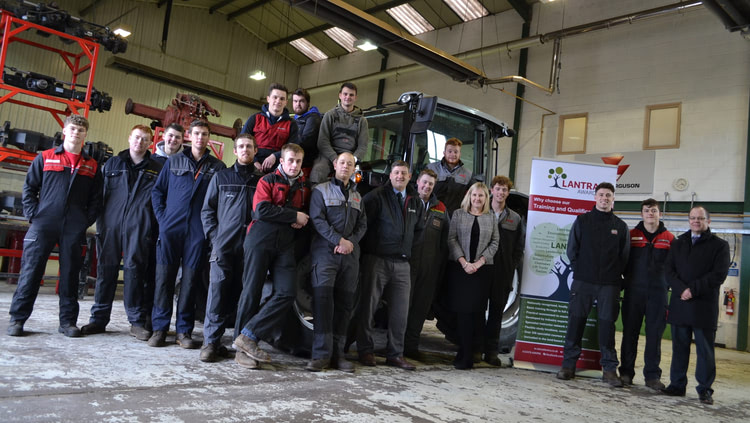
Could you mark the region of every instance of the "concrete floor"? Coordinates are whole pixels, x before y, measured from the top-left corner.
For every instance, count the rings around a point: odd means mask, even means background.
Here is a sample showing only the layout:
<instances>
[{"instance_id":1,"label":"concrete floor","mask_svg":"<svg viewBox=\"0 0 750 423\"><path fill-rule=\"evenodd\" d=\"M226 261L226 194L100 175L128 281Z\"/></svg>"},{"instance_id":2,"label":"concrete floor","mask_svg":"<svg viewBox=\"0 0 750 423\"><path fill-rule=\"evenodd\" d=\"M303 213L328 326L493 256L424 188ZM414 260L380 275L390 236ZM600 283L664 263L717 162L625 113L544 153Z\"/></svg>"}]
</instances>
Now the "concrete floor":
<instances>
[{"instance_id":1,"label":"concrete floor","mask_svg":"<svg viewBox=\"0 0 750 423\"><path fill-rule=\"evenodd\" d=\"M553 374L512 368L493 368L483 364L471 371L457 371L451 366L452 348L429 323L423 345L430 358L412 373L384 366L369 368L358 366L354 375L333 370L314 374L303 370L306 360L276 351L267 345L275 364L260 370L243 369L230 360L209 364L198 361L198 350L184 350L175 345L155 350L129 336L121 300L116 302L108 333L72 340L57 333L57 301L51 287L43 287L31 319L25 324L29 334L18 339L6 336L8 310L13 288L0 281L0 421L5 422L293 422L324 421L366 422L468 422L491 421L518 422L542 421L609 422L747 422L750 418L750 353L717 349L718 371L714 406L701 405L696 396L694 379L690 377L687 398L675 398L659 395L642 385L642 376L638 373L635 386L615 390L597 379L579 378L570 382L557 381ZM87 322L92 300L90 296L81 302L79 326ZM665 341L663 363L668 374L670 343Z\"/></svg>"}]
</instances>

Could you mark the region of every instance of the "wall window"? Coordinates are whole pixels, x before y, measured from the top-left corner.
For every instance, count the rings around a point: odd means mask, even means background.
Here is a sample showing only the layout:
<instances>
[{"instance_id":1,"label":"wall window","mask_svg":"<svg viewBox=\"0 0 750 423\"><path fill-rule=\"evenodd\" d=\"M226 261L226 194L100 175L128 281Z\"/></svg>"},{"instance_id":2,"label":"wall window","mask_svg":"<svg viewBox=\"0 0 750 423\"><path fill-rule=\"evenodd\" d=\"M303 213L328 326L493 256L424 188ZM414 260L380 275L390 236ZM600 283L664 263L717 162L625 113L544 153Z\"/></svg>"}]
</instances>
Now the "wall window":
<instances>
[{"instance_id":1,"label":"wall window","mask_svg":"<svg viewBox=\"0 0 750 423\"><path fill-rule=\"evenodd\" d=\"M587 123L588 113L579 113L581 114L562 115L559 119L557 146L557 154L581 154L586 153L586 143Z\"/></svg>"},{"instance_id":2,"label":"wall window","mask_svg":"<svg viewBox=\"0 0 750 423\"><path fill-rule=\"evenodd\" d=\"M644 129L644 138L643 149L652 149L679 148L680 140L681 103L669 103L671 104L650 105L646 107L646 113Z\"/></svg>"}]
</instances>

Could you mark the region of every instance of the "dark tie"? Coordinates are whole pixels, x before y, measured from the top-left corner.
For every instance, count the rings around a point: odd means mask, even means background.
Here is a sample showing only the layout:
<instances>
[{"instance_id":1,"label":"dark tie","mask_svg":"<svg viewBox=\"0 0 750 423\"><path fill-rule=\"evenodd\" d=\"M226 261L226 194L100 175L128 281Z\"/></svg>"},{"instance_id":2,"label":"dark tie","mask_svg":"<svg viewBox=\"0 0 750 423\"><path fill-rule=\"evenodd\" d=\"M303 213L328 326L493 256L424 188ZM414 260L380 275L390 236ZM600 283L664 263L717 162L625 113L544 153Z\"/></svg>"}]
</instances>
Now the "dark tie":
<instances>
[{"instance_id":1,"label":"dark tie","mask_svg":"<svg viewBox=\"0 0 750 423\"><path fill-rule=\"evenodd\" d=\"M695 236L695 235L691 237L692 241L693 246L694 245L700 237L699 235L697 236Z\"/></svg>"},{"instance_id":2,"label":"dark tie","mask_svg":"<svg viewBox=\"0 0 750 423\"><path fill-rule=\"evenodd\" d=\"M398 198L399 204L402 208L403 206L403 195L399 192L395 195L397 195L397 200Z\"/></svg>"}]
</instances>

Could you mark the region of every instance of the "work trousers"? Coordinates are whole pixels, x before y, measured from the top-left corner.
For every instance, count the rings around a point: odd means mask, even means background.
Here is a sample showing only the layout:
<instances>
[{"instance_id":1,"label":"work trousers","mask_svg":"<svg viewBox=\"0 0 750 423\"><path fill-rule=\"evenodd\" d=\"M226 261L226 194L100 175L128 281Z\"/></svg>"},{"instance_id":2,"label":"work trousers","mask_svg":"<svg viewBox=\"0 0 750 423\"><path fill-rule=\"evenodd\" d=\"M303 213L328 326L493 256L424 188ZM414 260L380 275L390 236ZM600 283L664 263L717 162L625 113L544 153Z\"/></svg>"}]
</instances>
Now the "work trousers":
<instances>
[{"instance_id":1,"label":"work trousers","mask_svg":"<svg viewBox=\"0 0 750 423\"><path fill-rule=\"evenodd\" d=\"M244 259L242 249L238 247L237 251L213 253L209 261L210 271L208 292L203 332L204 338L204 345L213 344L218 345L227 326L228 319L237 309L242 289L242 276Z\"/></svg>"},{"instance_id":2,"label":"work trousers","mask_svg":"<svg viewBox=\"0 0 750 423\"><path fill-rule=\"evenodd\" d=\"M570 298L568 312L568 324L564 347L562 367L574 369L582 349L581 345L587 317L596 300L597 306L599 346L601 355L600 363L604 371L616 371L619 364L615 347L615 324L619 311L619 285L603 285L574 280L570 292Z\"/></svg>"},{"instance_id":3,"label":"work trousers","mask_svg":"<svg viewBox=\"0 0 750 423\"><path fill-rule=\"evenodd\" d=\"M698 385L696 389L699 395L709 392L713 394L712 385L716 377L715 354L714 349L716 330L712 329L676 325L671 324L672 338L672 359L670 373L670 385L684 390L687 384L687 373L690 355L691 341L694 335L697 357L695 375Z\"/></svg>"},{"instance_id":4,"label":"work trousers","mask_svg":"<svg viewBox=\"0 0 750 423\"><path fill-rule=\"evenodd\" d=\"M359 267L359 257L358 250L348 255L334 254L330 252L314 250L312 259L314 264L312 273L314 329L312 351L312 359L329 359L333 357L343 357L343 350L349 324L355 304L355 295L357 286Z\"/></svg>"},{"instance_id":5,"label":"work trousers","mask_svg":"<svg viewBox=\"0 0 750 423\"><path fill-rule=\"evenodd\" d=\"M168 331L173 310L173 300L175 288L175 282L179 269L182 268L182 274L177 304L176 322L175 326L178 334L184 333L191 334L194 327L196 303L195 292L202 276L202 266L206 260L205 245L205 239L197 235L166 234L162 233L157 242L157 261L155 279L154 302L152 313L153 331Z\"/></svg>"},{"instance_id":6,"label":"work trousers","mask_svg":"<svg viewBox=\"0 0 750 423\"><path fill-rule=\"evenodd\" d=\"M104 327L109 323L116 290L121 258L123 262L123 300L127 318L131 325L145 327L150 317L154 291L153 278L149 273L153 272L152 253L154 246L142 241L139 233L132 236L116 231L109 231L107 237L97 236L97 278L94 302L91 309L90 323Z\"/></svg>"},{"instance_id":7,"label":"work trousers","mask_svg":"<svg viewBox=\"0 0 750 423\"><path fill-rule=\"evenodd\" d=\"M396 358L403 355L404 341L409 304L410 282L410 266L407 260L382 257L370 254L365 254L362 263L362 273L360 307L359 311L357 343L359 354L372 353L374 349L373 333L374 323L374 315L381 298L388 304L388 336L386 352L387 358Z\"/></svg>"},{"instance_id":8,"label":"work trousers","mask_svg":"<svg viewBox=\"0 0 750 423\"><path fill-rule=\"evenodd\" d=\"M667 295L666 290L643 290L628 289L625 293L622 306L623 335L621 345L621 354L620 375L633 378L635 374L634 368L637 355L639 337L642 324L645 316L646 341L644 355L644 365L643 374L646 381L660 379L662 374L660 366L661 354L661 342L663 333L666 327Z\"/></svg>"},{"instance_id":9,"label":"work trousers","mask_svg":"<svg viewBox=\"0 0 750 423\"><path fill-rule=\"evenodd\" d=\"M437 287L438 280L441 276L441 271L445 267L437 263L423 261L411 268L411 276L410 299L404 343L404 350L410 352L414 352L418 351L420 338L424 323L431 309ZM427 245L421 248L429 248Z\"/></svg>"},{"instance_id":10,"label":"work trousers","mask_svg":"<svg viewBox=\"0 0 750 423\"><path fill-rule=\"evenodd\" d=\"M296 265L294 251L294 243L287 245L281 249L276 249L272 246L259 243L255 244L251 241L252 232L246 238L244 243L245 255L243 286L235 328L235 333L239 335L238 331L253 339L269 339L272 333L283 326L289 314L295 298L297 289L296 276ZM273 291L270 298L261 306L260 300L268 271L271 279Z\"/></svg>"},{"instance_id":11,"label":"work trousers","mask_svg":"<svg viewBox=\"0 0 750 423\"><path fill-rule=\"evenodd\" d=\"M312 168L310 172L310 180L313 184L317 184L325 182L329 180L329 175L333 170L333 166L331 161L327 158L321 155L315 159L315 160Z\"/></svg>"},{"instance_id":12,"label":"work trousers","mask_svg":"<svg viewBox=\"0 0 750 423\"><path fill-rule=\"evenodd\" d=\"M11 322L19 322L24 323L31 315L48 259L55 245L59 244L59 267L60 271L59 288L59 320L60 326L76 325L79 312L78 295L79 274L82 264L82 256L81 243L85 241L85 228L77 231L51 231L38 229L32 224L25 236L21 264L21 269L17 287L13 297L9 313Z\"/></svg>"},{"instance_id":13,"label":"work trousers","mask_svg":"<svg viewBox=\"0 0 750 423\"><path fill-rule=\"evenodd\" d=\"M496 280L496 276L492 274L491 279L490 288L489 305L486 324L484 326L484 334L483 338L484 342L483 350L486 354L495 355L499 352L499 341L502 324L503 315L505 310L512 285L512 280L508 282Z\"/></svg>"}]
</instances>

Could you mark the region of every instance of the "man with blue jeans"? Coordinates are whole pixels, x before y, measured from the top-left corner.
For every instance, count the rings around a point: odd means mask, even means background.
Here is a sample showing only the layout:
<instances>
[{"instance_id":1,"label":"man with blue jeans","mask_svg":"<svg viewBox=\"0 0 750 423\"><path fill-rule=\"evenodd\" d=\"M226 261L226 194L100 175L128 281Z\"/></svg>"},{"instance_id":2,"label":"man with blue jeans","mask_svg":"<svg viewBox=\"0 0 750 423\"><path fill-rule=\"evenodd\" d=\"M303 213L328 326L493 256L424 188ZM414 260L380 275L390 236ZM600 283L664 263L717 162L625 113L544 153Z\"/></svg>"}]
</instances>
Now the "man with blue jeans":
<instances>
[{"instance_id":1,"label":"man with blue jeans","mask_svg":"<svg viewBox=\"0 0 750 423\"><path fill-rule=\"evenodd\" d=\"M147 344L153 347L165 346L173 309L173 299L178 269L182 266L182 275L177 307L176 320L177 342L182 348L195 349L201 345L192 339L195 316L195 286L201 274L201 266L205 260L207 245L201 220L201 211L209 183L217 172L226 168L224 163L211 155L207 149L210 135L208 122L196 120L191 123L188 132L192 147L168 158L152 190L152 205L160 226L157 244L157 261L155 279L154 303L152 313L153 334Z\"/></svg>"},{"instance_id":2,"label":"man with blue jeans","mask_svg":"<svg viewBox=\"0 0 750 423\"><path fill-rule=\"evenodd\" d=\"M713 391L711 387L716 375L714 344L718 320L719 290L727 275L730 262L728 243L711 232L709 227L710 215L704 207L698 206L692 208L689 213L690 230L677 237L672 244L665 266L667 281L672 291L667 322L671 324L673 354L670 372L670 385L661 391L668 396L684 396L686 392L688 363L690 355L691 341L694 334L697 356L695 376L698 383L696 389L703 404L713 404Z\"/></svg>"}]
</instances>

